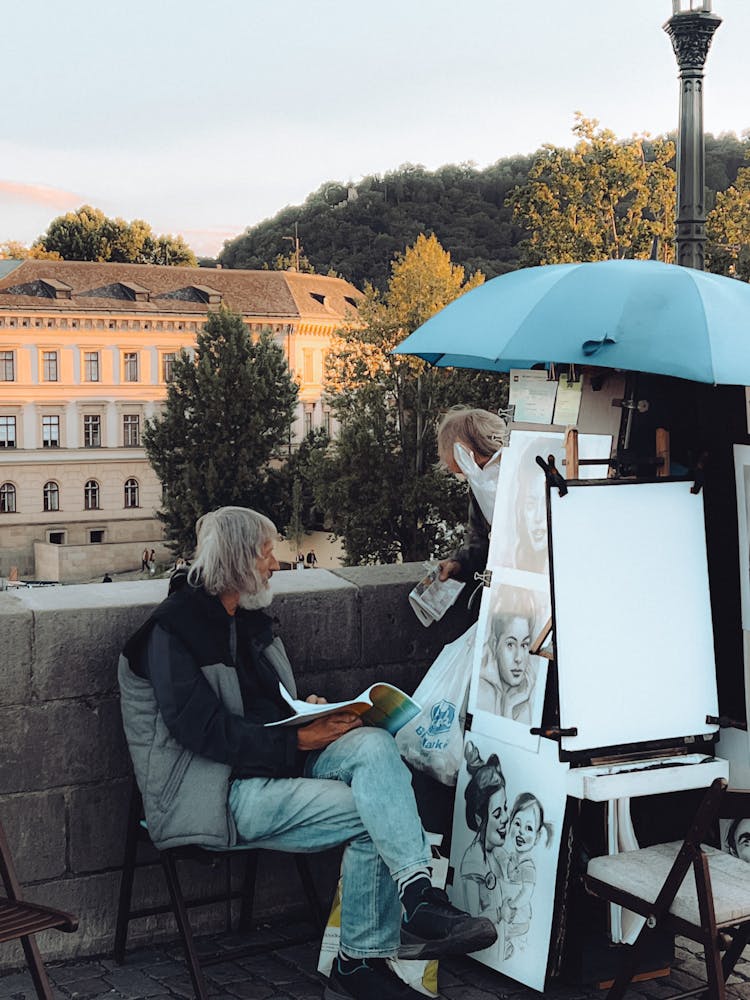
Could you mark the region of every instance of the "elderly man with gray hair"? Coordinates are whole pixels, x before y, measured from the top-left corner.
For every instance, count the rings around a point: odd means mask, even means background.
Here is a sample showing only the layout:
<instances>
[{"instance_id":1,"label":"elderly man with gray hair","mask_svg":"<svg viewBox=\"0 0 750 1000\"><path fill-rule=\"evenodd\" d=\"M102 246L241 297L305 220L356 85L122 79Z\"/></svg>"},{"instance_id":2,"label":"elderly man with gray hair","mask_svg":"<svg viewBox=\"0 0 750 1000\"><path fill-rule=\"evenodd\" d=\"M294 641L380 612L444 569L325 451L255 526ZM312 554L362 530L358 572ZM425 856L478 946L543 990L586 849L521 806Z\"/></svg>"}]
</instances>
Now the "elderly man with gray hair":
<instances>
[{"instance_id":1,"label":"elderly man with gray hair","mask_svg":"<svg viewBox=\"0 0 750 1000\"><path fill-rule=\"evenodd\" d=\"M185 583L165 600L126 645L118 667L124 725L152 839L161 849L190 843L218 847L241 844L306 853L344 844L341 948L324 994L327 1000L416 1000L420 995L397 978L384 959L397 956L414 959L466 953L488 947L496 938L495 926L485 918L474 918L450 905L446 894L430 886L430 850L418 814L408 771L390 734L378 729L362 728L359 717L345 710L299 727L264 727L291 714L279 691L279 680L296 697L294 677L281 640L272 635L271 620L262 610L273 599L269 581L278 564L274 554L275 526L266 517L246 508L224 507L197 521L197 550ZM306 700L319 703L326 699L311 694Z\"/></svg>"}]
</instances>

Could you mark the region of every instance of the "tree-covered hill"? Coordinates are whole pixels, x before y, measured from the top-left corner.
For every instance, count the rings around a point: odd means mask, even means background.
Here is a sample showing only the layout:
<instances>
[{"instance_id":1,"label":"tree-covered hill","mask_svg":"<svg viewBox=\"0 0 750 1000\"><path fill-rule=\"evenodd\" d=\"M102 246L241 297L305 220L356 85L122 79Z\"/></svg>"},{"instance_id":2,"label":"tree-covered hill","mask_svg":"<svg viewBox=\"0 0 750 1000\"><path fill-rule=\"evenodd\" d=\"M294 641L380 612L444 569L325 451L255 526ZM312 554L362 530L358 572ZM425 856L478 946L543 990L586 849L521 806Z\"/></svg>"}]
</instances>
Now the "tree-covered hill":
<instances>
[{"instance_id":1,"label":"tree-covered hill","mask_svg":"<svg viewBox=\"0 0 750 1000\"><path fill-rule=\"evenodd\" d=\"M506 157L481 170L471 164L449 165L434 171L408 164L382 176L371 175L352 185L334 181L325 183L299 206L289 206L226 244L218 260L223 267L259 269L276 266L277 258L288 257L296 223L304 256L318 273L332 270L361 288L367 280L383 289L387 284L393 259L421 233L434 233L454 262L464 266L469 274L479 269L489 278L519 266L524 231L513 221L511 208L505 203L510 192L526 181L536 155ZM713 208L716 193L732 184L750 146L750 139L731 135L706 136L707 209ZM643 144L648 157L648 143Z\"/></svg>"}]
</instances>

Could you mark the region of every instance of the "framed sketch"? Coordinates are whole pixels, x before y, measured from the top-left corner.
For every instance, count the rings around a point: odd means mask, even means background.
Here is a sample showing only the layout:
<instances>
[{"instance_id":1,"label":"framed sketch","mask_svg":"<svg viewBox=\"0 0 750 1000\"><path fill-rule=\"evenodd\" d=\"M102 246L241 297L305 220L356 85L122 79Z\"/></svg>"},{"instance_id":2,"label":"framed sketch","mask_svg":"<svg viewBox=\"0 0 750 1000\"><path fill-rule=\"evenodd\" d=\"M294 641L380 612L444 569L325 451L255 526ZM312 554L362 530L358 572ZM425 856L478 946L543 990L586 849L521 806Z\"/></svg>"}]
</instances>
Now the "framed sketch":
<instances>
[{"instance_id":1,"label":"framed sketch","mask_svg":"<svg viewBox=\"0 0 750 1000\"><path fill-rule=\"evenodd\" d=\"M554 455L557 468L566 477L565 465L564 434L513 429L509 446L502 452L490 543L488 567L502 566L533 573L548 573L547 528L544 473L535 461L538 454L546 460L550 454ZM612 438L605 435L579 435L579 458L609 458ZM608 465L582 466L578 477L590 479L607 477Z\"/></svg>"},{"instance_id":2,"label":"framed sketch","mask_svg":"<svg viewBox=\"0 0 750 1000\"><path fill-rule=\"evenodd\" d=\"M724 819L719 820L721 844L722 850L746 862L750 862L750 817L740 817L742 818Z\"/></svg>"},{"instance_id":3,"label":"framed sketch","mask_svg":"<svg viewBox=\"0 0 750 1000\"><path fill-rule=\"evenodd\" d=\"M556 745L544 739L538 755L481 734L470 733L465 738L464 761L458 778L452 840L449 894L453 904L477 916L486 916L497 926L497 942L471 957L534 989L544 990L554 907L559 852L566 797L566 765L559 763Z\"/></svg>"},{"instance_id":4,"label":"framed sketch","mask_svg":"<svg viewBox=\"0 0 750 1000\"><path fill-rule=\"evenodd\" d=\"M735 477L737 502L739 562L742 629L750 629L750 446L734 444Z\"/></svg>"},{"instance_id":5,"label":"framed sketch","mask_svg":"<svg viewBox=\"0 0 750 1000\"><path fill-rule=\"evenodd\" d=\"M478 624L468 705L468 710L472 717L471 730L485 733L536 752L540 737L531 735L530 728L541 724L548 660L530 652L530 648L550 616L549 582L545 576L512 570L493 570L491 586L484 589Z\"/></svg>"},{"instance_id":6,"label":"framed sketch","mask_svg":"<svg viewBox=\"0 0 750 1000\"><path fill-rule=\"evenodd\" d=\"M702 493L692 495L690 482L612 482L574 486L561 499L554 490L550 494L554 609L554 638L558 679L561 728L577 728L577 734L562 738L562 750L576 751L716 733L718 726L707 723L707 716L718 716L718 705Z\"/></svg>"}]
</instances>

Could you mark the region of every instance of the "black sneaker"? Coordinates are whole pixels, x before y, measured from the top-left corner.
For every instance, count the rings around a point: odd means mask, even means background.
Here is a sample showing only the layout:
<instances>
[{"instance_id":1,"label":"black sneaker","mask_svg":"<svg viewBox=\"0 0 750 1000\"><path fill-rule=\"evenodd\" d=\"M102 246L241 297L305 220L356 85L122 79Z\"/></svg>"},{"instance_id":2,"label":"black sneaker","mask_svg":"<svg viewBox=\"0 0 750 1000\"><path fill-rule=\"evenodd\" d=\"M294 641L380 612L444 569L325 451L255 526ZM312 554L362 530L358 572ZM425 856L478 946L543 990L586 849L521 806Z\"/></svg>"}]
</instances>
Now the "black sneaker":
<instances>
[{"instance_id":1,"label":"black sneaker","mask_svg":"<svg viewBox=\"0 0 750 1000\"><path fill-rule=\"evenodd\" d=\"M447 955L461 955L484 949L492 945L497 940L497 930L487 917L474 917L454 907L443 890L430 886L423 891L420 902L409 917L404 916L401 929L401 945L398 957L412 960L437 958Z\"/></svg>"},{"instance_id":2,"label":"black sneaker","mask_svg":"<svg viewBox=\"0 0 750 1000\"><path fill-rule=\"evenodd\" d=\"M382 958L373 958L361 959L356 965L352 962L347 962L350 971L343 972L338 956L334 961L330 977L324 991L324 1000L424 1000L423 995L413 989L401 980Z\"/></svg>"}]
</instances>

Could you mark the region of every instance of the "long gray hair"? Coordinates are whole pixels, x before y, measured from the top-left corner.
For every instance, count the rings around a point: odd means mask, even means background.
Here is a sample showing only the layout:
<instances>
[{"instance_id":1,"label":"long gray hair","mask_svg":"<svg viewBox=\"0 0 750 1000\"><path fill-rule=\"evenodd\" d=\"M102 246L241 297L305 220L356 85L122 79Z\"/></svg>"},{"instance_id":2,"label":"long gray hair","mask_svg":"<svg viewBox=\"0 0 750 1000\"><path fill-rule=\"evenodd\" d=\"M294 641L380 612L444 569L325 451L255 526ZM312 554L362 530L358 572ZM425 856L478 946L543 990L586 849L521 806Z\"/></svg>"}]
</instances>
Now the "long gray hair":
<instances>
[{"instance_id":1,"label":"long gray hair","mask_svg":"<svg viewBox=\"0 0 750 1000\"><path fill-rule=\"evenodd\" d=\"M275 540L277 535L276 527L267 517L249 508L233 506L227 506L203 515L196 523L197 546L195 556L188 574L188 583L195 587L202 586L208 593L216 596L233 591L252 594L258 594L265 582L257 571L256 562L266 542Z\"/></svg>"}]
</instances>

